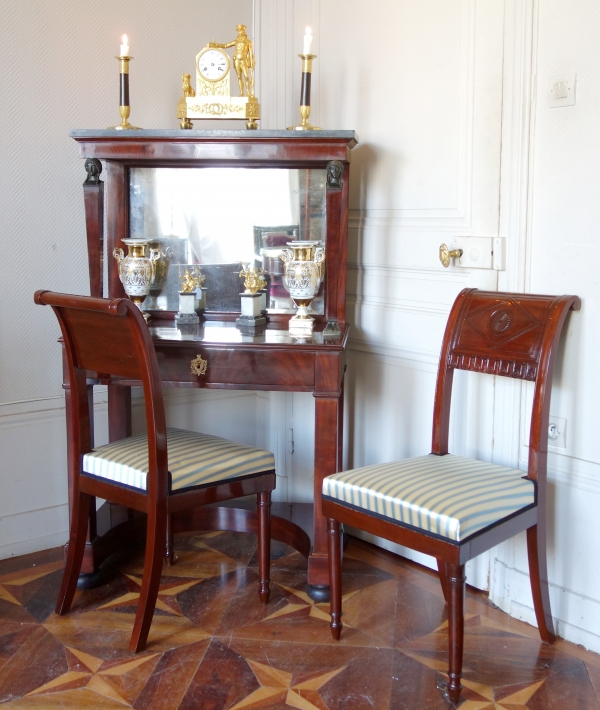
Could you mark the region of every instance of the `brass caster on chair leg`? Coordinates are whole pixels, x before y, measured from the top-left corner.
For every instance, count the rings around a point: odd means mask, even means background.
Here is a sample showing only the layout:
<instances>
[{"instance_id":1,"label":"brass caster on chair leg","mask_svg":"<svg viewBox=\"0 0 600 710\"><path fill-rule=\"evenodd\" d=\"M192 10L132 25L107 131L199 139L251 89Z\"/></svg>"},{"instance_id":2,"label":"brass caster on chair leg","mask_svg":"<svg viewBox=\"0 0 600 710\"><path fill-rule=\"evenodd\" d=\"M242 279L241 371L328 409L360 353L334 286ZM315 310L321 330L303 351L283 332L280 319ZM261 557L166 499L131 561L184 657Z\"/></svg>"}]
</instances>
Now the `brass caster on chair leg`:
<instances>
[{"instance_id":1,"label":"brass caster on chair leg","mask_svg":"<svg viewBox=\"0 0 600 710\"><path fill-rule=\"evenodd\" d=\"M449 678L438 675L436 678L436 688L449 707L453 710L459 706L462 687L460 682L460 678L456 679L455 678L454 687L451 687L451 681Z\"/></svg>"}]
</instances>

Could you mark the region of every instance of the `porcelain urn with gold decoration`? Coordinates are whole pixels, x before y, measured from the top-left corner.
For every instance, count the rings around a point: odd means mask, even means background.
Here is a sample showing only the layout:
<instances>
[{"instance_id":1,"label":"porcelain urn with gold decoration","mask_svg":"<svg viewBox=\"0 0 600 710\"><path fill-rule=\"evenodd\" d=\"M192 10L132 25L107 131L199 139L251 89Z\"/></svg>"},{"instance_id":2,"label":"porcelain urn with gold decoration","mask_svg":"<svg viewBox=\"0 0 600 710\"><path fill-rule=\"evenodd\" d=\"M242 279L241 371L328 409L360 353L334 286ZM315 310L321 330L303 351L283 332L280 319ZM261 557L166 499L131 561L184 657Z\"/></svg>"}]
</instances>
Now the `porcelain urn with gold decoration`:
<instances>
[{"instance_id":1,"label":"porcelain urn with gold decoration","mask_svg":"<svg viewBox=\"0 0 600 710\"><path fill-rule=\"evenodd\" d=\"M151 249L149 256L145 256L145 248L151 240L137 239L122 239L123 243L128 247L128 253L126 257L121 247L114 247L113 256L117 260L119 277L127 295L142 311L142 304L149 292L156 273L156 262L161 256L159 249ZM150 317L145 313L144 318Z\"/></svg>"},{"instance_id":2,"label":"porcelain urn with gold decoration","mask_svg":"<svg viewBox=\"0 0 600 710\"><path fill-rule=\"evenodd\" d=\"M281 258L284 262L284 273L283 282L285 287L298 309L296 314L289 320L289 332L301 336L311 334L314 326L314 319L309 314L308 308L318 292L325 273L325 250L318 241L299 241L287 242L288 248L283 250Z\"/></svg>"}]
</instances>

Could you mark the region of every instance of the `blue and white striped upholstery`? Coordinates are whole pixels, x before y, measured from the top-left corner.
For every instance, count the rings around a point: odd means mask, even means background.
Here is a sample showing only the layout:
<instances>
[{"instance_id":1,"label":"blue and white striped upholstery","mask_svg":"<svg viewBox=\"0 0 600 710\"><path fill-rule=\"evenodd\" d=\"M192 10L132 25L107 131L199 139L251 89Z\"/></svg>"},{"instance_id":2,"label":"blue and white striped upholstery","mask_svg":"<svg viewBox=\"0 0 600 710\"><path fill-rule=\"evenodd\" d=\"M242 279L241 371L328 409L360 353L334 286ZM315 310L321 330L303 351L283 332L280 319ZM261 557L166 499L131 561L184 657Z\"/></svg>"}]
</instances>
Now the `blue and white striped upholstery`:
<instances>
[{"instance_id":1,"label":"blue and white striped upholstery","mask_svg":"<svg viewBox=\"0 0 600 710\"><path fill-rule=\"evenodd\" d=\"M209 484L268 471L275 469L274 457L271 452L239 444L214 436L172 428L167 428L168 463L172 478L172 491ZM83 472L146 491L146 480L148 468L148 444L146 434L120 440L97 448L83 457Z\"/></svg>"},{"instance_id":2,"label":"blue and white striped upholstery","mask_svg":"<svg viewBox=\"0 0 600 710\"><path fill-rule=\"evenodd\" d=\"M323 496L395 521L403 523L458 542L518 511L534 503L534 482L523 479L524 471L451 455L439 456L431 454L426 456L356 469L328 476L323 480Z\"/></svg>"}]
</instances>

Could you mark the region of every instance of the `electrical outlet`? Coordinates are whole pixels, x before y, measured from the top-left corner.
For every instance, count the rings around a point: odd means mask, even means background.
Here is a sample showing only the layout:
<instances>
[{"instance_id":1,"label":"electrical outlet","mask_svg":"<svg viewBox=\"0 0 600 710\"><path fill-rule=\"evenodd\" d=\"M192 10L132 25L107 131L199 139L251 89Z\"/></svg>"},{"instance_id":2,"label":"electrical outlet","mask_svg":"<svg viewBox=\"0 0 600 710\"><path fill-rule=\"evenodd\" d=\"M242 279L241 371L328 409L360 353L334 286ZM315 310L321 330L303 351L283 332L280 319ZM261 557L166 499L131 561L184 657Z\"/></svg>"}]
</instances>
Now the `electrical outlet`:
<instances>
[{"instance_id":1,"label":"electrical outlet","mask_svg":"<svg viewBox=\"0 0 600 710\"><path fill-rule=\"evenodd\" d=\"M557 448L566 449L566 435L567 423L566 419L550 415L548 434L548 443L550 447Z\"/></svg>"}]
</instances>

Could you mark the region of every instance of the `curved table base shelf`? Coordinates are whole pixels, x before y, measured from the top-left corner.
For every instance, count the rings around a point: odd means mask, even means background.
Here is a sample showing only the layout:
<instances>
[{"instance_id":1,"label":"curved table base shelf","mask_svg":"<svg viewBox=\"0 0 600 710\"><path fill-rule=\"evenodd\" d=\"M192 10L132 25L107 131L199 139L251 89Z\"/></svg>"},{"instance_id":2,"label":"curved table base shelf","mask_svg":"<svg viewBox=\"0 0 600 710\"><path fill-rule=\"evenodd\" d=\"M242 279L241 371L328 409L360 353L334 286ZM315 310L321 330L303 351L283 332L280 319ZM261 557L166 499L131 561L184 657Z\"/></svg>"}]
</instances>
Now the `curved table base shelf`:
<instances>
[{"instance_id":1,"label":"curved table base shelf","mask_svg":"<svg viewBox=\"0 0 600 710\"><path fill-rule=\"evenodd\" d=\"M146 528L145 515L136 515L134 519L127 520L111 528L86 545L83 569L91 570L79 575L78 589L90 589L103 584L106 574L101 565L111 556L144 543ZM253 509L229 506L202 506L173 514L172 524L174 533L215 530L257 534L257 514ZM288 519L271 514L271 539L286 544L300 552L306 558L310 557L311 543L309 536L300 526ZM272 504L275 508L285 512L293 507L287 504Z\"/></svg>"}]
</instances>

